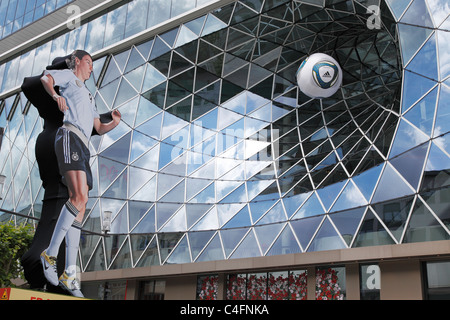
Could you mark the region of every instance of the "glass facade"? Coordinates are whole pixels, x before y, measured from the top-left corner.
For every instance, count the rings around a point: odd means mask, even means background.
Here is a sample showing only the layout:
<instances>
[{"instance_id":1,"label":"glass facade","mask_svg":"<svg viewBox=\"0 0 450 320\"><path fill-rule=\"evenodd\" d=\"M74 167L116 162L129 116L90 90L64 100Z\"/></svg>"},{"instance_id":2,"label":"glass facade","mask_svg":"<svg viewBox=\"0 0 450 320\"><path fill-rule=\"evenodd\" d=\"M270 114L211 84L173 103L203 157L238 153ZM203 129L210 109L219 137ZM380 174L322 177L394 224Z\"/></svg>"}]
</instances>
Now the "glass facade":
<instances>
[{"instance_id":1,"label":"glass facade","mask_svg":"<svg viewBox=\"0 0 450 320\"><path fill-rule=\"evenodd\" d=\"M450 41L447 1L431 0L378 1L340 0L331 1L243 0L230 3L130 47L98 58L94 63L94 75L88 83L101 113L117 108L123 115L121 124L108 134L91 138L91 164L95 185L91 193L83 229L100 233L103 211L111 211L113 215L110 237L83 234L80 252L81 271L92 271L274 255L450 239L449 134L450 62L447 55ZM1 100L0 127L5 128L0 154L0 171L6 178L0 208L39 217L43 193L34 154L35 139L42 129L42 121L23 95L19 93ZM20 84L27 71L20 65L29 57L40 68L59 54L72 50L75 40L86 39L84 47L93 53L134 33L125 31L134 23L145 23L144 19L130 18L123 27L111 17L121 12L132 17L138 14L132 7L146 1L134 1L100 17L49 43L0 66L0 79L4 74L2 92ZM302 60L316 51L334 56L344 71L343 86L333 97L320 100L309 99L299 91L295 81L295 73ZM102 25L104 30L126 30L101 34L102 42L93 40L95 23ZM3 213L0 219L21 222L27 219ZM317 277L335 277L333 271L318 270ZM334 298L345 298L345 281ZM265 276L267 293L268 273L251 275ZM38 60L41 52L46 59Z\"/></svg>"},{"instance_id":2,"label":"glass facade","mask_svg":"<svg viewBox=\"0 0 450 320\"><path fill-rule=\"evenodd\" d=\"M37 20L58 9L71 2L71 0L0 0L0 39L4 38Z\"/></svg>"}]
</instances>

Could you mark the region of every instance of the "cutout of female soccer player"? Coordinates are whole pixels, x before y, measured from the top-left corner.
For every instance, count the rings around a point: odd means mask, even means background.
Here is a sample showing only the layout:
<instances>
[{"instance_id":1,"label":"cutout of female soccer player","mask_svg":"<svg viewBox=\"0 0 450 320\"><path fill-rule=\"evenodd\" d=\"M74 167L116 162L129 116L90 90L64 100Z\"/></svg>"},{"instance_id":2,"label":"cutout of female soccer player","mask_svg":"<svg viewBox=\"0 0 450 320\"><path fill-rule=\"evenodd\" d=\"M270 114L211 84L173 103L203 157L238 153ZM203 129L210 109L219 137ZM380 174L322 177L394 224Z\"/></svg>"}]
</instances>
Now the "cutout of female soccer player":
<instances>
[{"instance_id":1,"label":"cutout of female soccer player","mask_svg":"<svg viewBox=\"0 0 450 320\"><path fill-rule=\"evenodd\" d=\"M88 199L88 193L92 186L92 176L89 163L90 156L88 144L93 128L101 135L110 131L119 124L121 117L120 112L115 109L112 113L112 120L107 123L102 123L95 107L95 100L83 82L89 79L93 69L93 62L91 57L86 51L76 50L71 54L70 69L60 70L46 70L40 80L48 94L57 102L59 110L64 113L63 125L57 131L55 141L55 150L61 175L69 193L69 199L62 208L49 245L41 254L41 260L45 277L53 285L59 285L71 294L78 297L83 297L76 276L76 261L80 238L81 227ZM64 239L66 243L66 260L64 273L58 278L56 258L61 244ZM60 95L55 91L54 86L59 86Z\"/></svg>"}]
</instances>

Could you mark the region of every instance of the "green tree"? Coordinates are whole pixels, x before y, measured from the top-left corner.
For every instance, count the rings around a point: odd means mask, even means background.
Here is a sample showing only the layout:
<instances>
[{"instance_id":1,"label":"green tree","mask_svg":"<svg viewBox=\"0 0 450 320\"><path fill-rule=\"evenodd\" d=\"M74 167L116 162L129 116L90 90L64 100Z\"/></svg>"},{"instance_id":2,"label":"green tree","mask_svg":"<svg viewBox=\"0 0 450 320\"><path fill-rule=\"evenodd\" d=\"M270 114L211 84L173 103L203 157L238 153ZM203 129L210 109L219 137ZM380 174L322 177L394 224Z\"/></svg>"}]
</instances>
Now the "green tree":
<instances>
[{"instance_id":1,"label":"green tree","mask_svg":"<svg viewBox=\"0 0 450 320\"><path fill-rule=\"evenodd\" d=\"M11 282L12 279L23 277L23 270L20 263L20 258L28 249L31 244L33 238L34 230L30 225L22 226L14 226L13 223L8 222L6 223L0 223L0 287L7 287L14 286Z\"/></svg>"}]
</instances>

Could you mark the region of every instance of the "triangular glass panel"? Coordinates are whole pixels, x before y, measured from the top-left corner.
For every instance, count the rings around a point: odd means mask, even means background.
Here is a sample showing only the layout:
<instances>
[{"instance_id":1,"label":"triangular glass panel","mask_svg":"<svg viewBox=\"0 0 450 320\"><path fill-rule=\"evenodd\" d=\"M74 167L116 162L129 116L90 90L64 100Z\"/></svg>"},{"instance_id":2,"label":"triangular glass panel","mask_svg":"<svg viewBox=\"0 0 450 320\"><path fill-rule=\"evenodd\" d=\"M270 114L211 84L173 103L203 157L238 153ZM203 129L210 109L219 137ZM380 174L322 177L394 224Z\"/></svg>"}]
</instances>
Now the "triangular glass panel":
<instances>
[{"instance_id":1,"label":"triangular glass panel","mask_svg":"<svg viewBox=\"0 0 450 320\"><path fill-rule=\"evenodd\" d=\"M364 214L367 208L363 207L355 209L336 213L332 214L329 216L344 240L348 246L350 246Z\"/></svg>"},{"instance_id":2,"label":"triangular glass panel","mask_svg":"<svg viewBox=\"0 0 450 320\"><path fill-rule=\"evenodd\" d=\"M156 175L155 174L154 172L148 170L144 170L133 166L130 166L128 171L129 173L129 181L131 181L134 183L130 183L128 193L129 197L131 197L152 178Z\"/></svg>"},{"instance_id":3,"label":"triangular glass panel","mask_svg":"<svg viewBox=\"0 0 450 320\"><path fill-rule=\"evenodd\" d=\"M405 243L409 243L429 241L449 240L450 236L448 233L429 210L427 206L422 203L421 197L418 197L414 206L405 234L403 241Z\"/></svg>"},{"instance_id":4,"label":"triangular glass panel","mask_svg":"<svg viewBox=\"0 0 450 320\"><path fill-rule=\"evenodd\" d=\"M187 203L186 205L185 203L186 213L187 227L188 229L192 227L199 219L202 216L209 210L211 209L212 205L213 204L199 204L201 203L195 204L191 204Z\"/></svg>"},{"instance_id":5,"label":"triangular glass panel","mask_svg":"<svg viewBox=\"0 0 450 320\"><path fill-rule=\"evenodd\" d=\"M130 54L124 73L127 73L133 70L142 65L146 62L134 45L131 50Z\"/></svg>"},{"instance_id":6,"label":"triangular glass panel","mask_svg":"<svg viewBox=\"0 0 450 320\"><path fill-rule=\"evenodd\" d=\"M103 78L102 81L101 87L103 87L119 77L120 77L121 73L114 59L115 58L111 58L108 65L107 69Z\"/></svg>"},{"instance_id":7,"label":"triangular glass panel","mask_svg":"<svg viewBox=\"0 0 450 320\"><path fill-rule=\"evenodd\" d=\"M193 72L189 73L186 72L185 77L193 76L193 74L194 68L190 69L193 65L192 63L182 56L176 52L173 52L172 59L170 67L170 71L169 76L172 77L185 71L189 69L192 71ZM188 88L192 90L192 85Z\"/></svg>"},{"instance_id":8,"label":"triangular glass panel","mask_svg":"<svg viewBox=\"0 0 450 320\"><path fill-rule=\"evenodd\" d=\"M183 25L179 30L179 31L176 42L174 46L174 48L180 47L181 46L196 39L198 36L190 30L190 29Z\"/></svg>"},{"instance_id":9,"label":"triangular glass panel","mask_svg":"<svg viewBox=\"0 0 450 320\"><path fill-rule=\"evenodd\" d=\"M243 88L247 88L249 69L249 65L247 65L233 72L223 78L230 82Z\"/></svg>"},{"instance_id":10,"label":"triangular glass panel","mask_svg":"<svg viewBox=\"0 0 450 320\"><path fill-rule=\"evenodd\" d=\"M334 202L344 186L346 182L345 179L344 181L338 182L319 189L317 189L317 193L319 196L324 206L326 211L328 211L331 206Z\"/></svg>"},{"instance_id":11,"label":"triangular glass panel","mask_svg":"<svg viewBox=\"0 0 450 320\"><path fill-rule=\"evenodd\" d=\"M372 207L377 214L399 243L400 243L403 233L405 227L410 213L414 198L414 196L403 198L397 200L374 205Z\"/></svg>"},{"instance_id":12,"label":"triangular glass panel","mask_svg":"<svg viewBox=\"0 0 450 320\"><path fill-rule=\"evenodd\" d=\"M407 185L388 162L385 167L384 171L381 177L374 195L372 202L377 202L389 200L413 194L414 192L411 187Z\"/></svg>"},{"instance_id":13,"label":"triangular glass panel","mask_svg":"<svg viewBox=\"0 0 450 320\"><path fill-rule=\"evenodd\" d=\"M186 23L185 24L186 27L188 28L197 35L199 35L203 27L206 17L207 16L202 16L198 18L197 18Z\"/></svg>"},{"instance_id":14,"label":"triangular glass panel","mask_svg":"<svg viewBox=\"0 0 450 320\"><path fill-rule=\"evenodd\" d=\"M130 83L136 91L141 92L141 89L145 72L147 68L144 64L126 74L124 76Z\"/></svg>"},{"instance_id":15,"label":"triangular glass panel","mask_svg":"<svg viewBox=\"0 0 450 320\"><path fill-rule=\"evenodd\" d=\"M154 43L149 59L150 61L168 52L171 48L163 41L161 39L159 36L156 36L154 42Z\"/></svg>"},{"instance_id":16,"label":"triangular glass panel","mask_svg":"<svg viewBox=\"0 0 450 320\"><path fill-rule=\"evenodd\" d=\"M83 271L85 272L105 270L105 257L107 256L104 252L102 244L101 246L102 241L95 238L100 238L100 236L94 236L92 240L86 242L90 243L94 243L97 245L94 247L84 248L83 244L80 245L81 255L82 259L82 263L84 267ZM90 256L91 252L93 256Z\"/></svg>"},{"instance_id":17,"label":"triangular glass panel","mask_svg":"<svg viewBox=\"0 0 450 320\"><path fill-rule=\"evenodd\" d=\"M99 156L98 158L99 172L99 193L102 194L109 186L122 172L126 167L126 165L121 163L104 158Z\"/></svg>"},{"instance_id":18,"label":"triangular glass panel","mask_svg":"<svg viewBox=\"0 0 450 320\"><path fill-rule=\"evenodd\" d=\"M239 120L243 118L243 115L234 112L221 107L219 107L218 110L218 120L217 129L218 131L222 130L227 127Z\"/></svg>"},{"instance_id":19,"label":"triangular glass panel","mask_svg":"<svg viewBox=\"0 0 450 320\"><path fill-rule=\"evenodd\" d=\"M128 233L129 229L128 224L128 214L127 205L125 204L113 219L111 223L111 229L110 233L113 234L124 234Z\"/></svg>"},{"instance_id":20,"label":"triangular glass panel","mask_svg":"<svg viewBox=\"0 0 450 320\"><path fill-rule=\"evenodd\" d=\"M159 144L158 144L145 153L144 155L139 158L132 164L133 166L152 171L154 171L158 169L158 163L159 149Z\"/></svg>"},{"instance_id":21,"label":"triangular glass panel","mask_svg":"<svg viewBox=\"0 0 450 320\"><path fill-rule=\"evenodd\" d=\"M216 207L213 207L207 214L203 216L199 222L190 230L192 231L213 230L215 230L219 228L219 224Z\"/></svg>"},{"instance_id":22,"label":"triangular glass panel","mask_svg":"<svg viewBox=\"0 0 450 320\"><path fill-rule=\"evenodd\" d=\"M270 249L266 254L267 256L298 253L302 252L296 239L289 225L287 225L282 232L278 237L278 238L274 243Z\"/></svg>"},{"instance_id":23,"label":"triangular glass panel","mask_svg":"<svg viewBox=\"0 0 450 320\"><path fill-rule=\"evenodd\" d=\"M224 248L225 254L227 258L241 240L246 233L247 233L248 229L244 228L238 228L236 229L231 229L221 230L220 233Z\"/></svg>"},{"instance_id":24,"label":"triangular glass panel","mask_svg":"<svg viewBox=\"0 0 450 320\"><path fill-rule=\"evenodd\" d=\"M291 219L299 219L312 216L325 214L325 212L316 194L317 193L313 193L304 203L301 207Z\"/></svg>"},{"instance_id":25,"label":"triangular glass panel","mask_svg":"<svg viewBox=\"0 0 450 320\"><path fill-rule=\"evenodd\" d=\"M403 83L402 106L402 113L409 109L411 105L412 105L419 99L429 91L437 83L420 75L411 72L405 69L404 74Z\"/></svg>"},{"instance_id":26,"label":"triangular glass panel","mask_svg":"<svg viewBox=\"0 0 450 320\"><path fill-rule=\"evenodd\" d=\"M186 211L185 206L182 206L180 210L160 229L160 232L182 232L186 231L187 227L186 226Z\"/></svg>"},{"instance_id":27,"label":"triangular glass panel","mask_svg":"<svg viewBox=\"0 0 450 320\"><path fill-rule=\"evenodd\" d=\"M358 175L353 177L353 180L366 199L370 200L375 187L383 167L381 164L377 166L369 169Z\"/></svg>"},{"instance_id":28,"label":"triangular glass panel","mask_svg":"<svg viewBox=\"0 0 450 320\"><path fill-rule=\"evenodd\" d=\"M190 203L204 203L211 204L215 203L215 184L214 182L200 192L194 197L188 202Z\"/></svg>"},{"instance_id":29,"label":"triangular glass panel","mask_svg":"<svg viewBox=\"0 0 450 320\"><path fill-rule=\"evenodd\" d=\"M150 244L154 237L154 235L152 234L139 234L133 235L134 234L130 235L130 240L132 251L133 263L135 267L136 262L140 259L148 245Z\"/></svg>"},{"instance_id":30,"label":"triangular glass panel","mask_svg":"<svg viewBox=\"0 0 450 320\"><path fill-rule=\"evenodd\" d=\"M217 80L219 81L214 82L203 89L199 91L196 92L196 95L216 105L218 105L220 101L221 81L222 80Z\"/></svg>"},{"instance_id":31,"label":"triangular glass panel","mask_svg":"<svg viewBox=\"0 0 450 320\"><path fill-rule=\"evenodd\" d=\"M223 254L222 244L221 244L219 235L217 233L216 235L211 241L205 249L198 257L196 261L198 262L203 261L223 260L225 258Z\"/></svg>"},{"instance_id":32,"label":"triangular glass panel","mask_svg":"<svg viewBox=\"0 0 450 320\"><path fill-rule=\"evenodd\" d=\"M152 117L156 114L162 111L161 110L158 106L157 106L148 100L141 97L140 99L139 97L139 103L137 109L136 116L135 125L138 126Z\"/></svg>"},{"instance_id":33,"label":"triangular glass panel","mask_svg":"<svg viewBox=\"0 0 450 320\"><path fill-rule=\"evenodd\" d=\"M412 25L400 23L398 25L400 36L400 42L402 50L401 49L403 60L403 64L405 65L428 37L432 32L433 29L423 28ZM422 0L418 0L422 2ZM420 30L420 32L417 31Z\"/></svg>"},{"instance_id":34,"label":"triangular glass panel","mask_svg":"<svg viewBox=\"0 0 450 320\"><path fill-rule=\"evenodd\" d=\"M186 235L178 244L174 249L170 250L170 255L164 263L165 264L175 264L190 263L191 259L188 241Z\"/></svg>"},{"instance_id":35,"label":"triangular glass panel","mask_svg":"<svg viewBox=\"0 0 450 320\"><path fill-rule=\"evenodd\" d=\"M271 245L285 225L281 224L277 223L279 224L272 224L264 226L255 227L255 229L254 229L261 247L263 254L264 255L271 246Z\"/></svg>"},{"instance_id":36,"label":"triangular glass panel","mask_svg":"<svg viewBox=\"0 0 450 320\"><path fill-rule=\"evenodd\" d=\"M323 216L317 216L315 217L293 221L290 222L290 223L298 240L300 244L304 251L310 242L318 227L324 218Z\"/></svg>"},{"instance_id":37,"label":"triangular glass panel","mask_svg":"<svg viewBox=\"0 0 450 320\"><path fill-rule=\"evenodd\" d=\"M308 193L304 193L291 195L290 194L286 196L282 199L288 218L292 217L292 216L300 207L304 202L311 194L310 192L306 192Z\"/></svg>"},{"instance_id":38,"label":"triangular glass panel","mask_svg":"<svg viewBox=\"0 0 450 320\"><path fill-rule=\"evenodd\" d=\"M203 115L193 122L194 124L208 129L215 130L217 129L217 124L218 108L211 111L209 111L217 106L199 97L194 97L194 102L192 119L195 119L196 115L194 114L198 114ZM206 102L206 104L201 103L200 106L204 105L206 108L200 111L199 106L195 103L198 101Z\"/></svg>"},{"instance_id":39,"label":"triangular glass panel","mask_svg":"<svg viewBox=\"0 0 450 320\"><path fill-rule=\"evenodd\" d=\"M199 66L196 70L195 81L195 91L197 91L209 85L219 79L219 77L212 73L200 67Z\"/></svg>"},{"instance_id":40,"label":"triangular glass panel","mask_svg":"<svg viewBox=\"0 0 450 320\"><path fill-rule=\"evenodd\" d=\"M132 264L130 250L129 238L127 237L119 250L120 250L116 255L110 267L108 268L111 270L115 269L130 268L132 267Z\"/></svg>"},{"instance_id":41,"label":"triangular glass panel","mask_svg":"<svg viewBox=\"0 0 450 320\"><path fill-rule=\"evenodd\" d=\"M142 96L143 97L148 100L159 108L164 110L164 106L167 83L165 80L164 82L158 85L143 93Z\"/></svg>"},{"instance_id":42,"label":"triangular glass panel","mask_svg":"<svg viewBox=\"0 0 450 320\"><path fill-rule=\"evenodd\" d=\"M191 92L180 86L174 82L170 80L168 84L167 92L165 97L166 99L165 108L167 108L177 102L182 100L189 96Z\"/></svg>"},{"instance_id":43,"label":"triangular glass panel","mask_svg":"<svg viewBox=\"0 0 450 320\"><path fill-rule=\"evenodd\" d=\"M418 130L406 121L405 120L401 120L395 137L392 146L390 153L391 158L419 145L429 140L429 137L425 135L422 131Z\"/></svg>"},{"instance_id":44,"label":"triangular glass panel","mask_svg":"<svg viewBox=\"0 0 450 320\"><path fill-rule=\"evenodd\" d=\"M422 175L424 163L427 154L428 148L428 143L423 144L423 145L413 149L405 153L400 156L393 159L392 158L390 162L397 170L409 183L414 189L417 189Z\"/></svg>"},{"instance_id":45,"label":"triangular glass panel","mask_svg":"<svg viewBox=\"0 0 450 320\"><path fill-rule=\"evenodd\" d=\"M422 0L413 0L413 1L404 14L400 21L400 22L415 25L419 25L424 27L433 28L434 26L431 17L430 17L426 3Z\"/></svg>"},{"instance_id":46,"label":"triangular glass panel","mask_svg":"<svg viewBox=\"0 0 450 320\"><path fill-rule=\"evenodd\" d=\"M128 163L129 154L131 137L131 131L124 136L115 142L110 146L106 149L101 152L100 156L114 160L125 164Z\"/></svg>"},{"instance_id":47,"label":"triangular glass panel","mask_svg":"<svg viewBox=\"0 0 450 320\"><path fill-rule=\"evenodd\" d=\"M203 261L222 260L225 258L224 255L219 235L217 233L215 236L210 242L204 250L199 256L196 261L198 262Z\"/></svg>"},{"instance_id":48,"label":"triangular glass panel","mask_svg":"<svg viewBox=\"0 0 450 320\"><path fill-rule=\"evenodd\" d=\"M154 139L159 140L161 137L161 124L163 116L163 113L161 112L154 117L138 126L135 130L145 135Z\"/></svg>"},{"instance_id":49,"label":"triangular glass panel","mask_svg":"<svg viewBox=\"0 0 450 320\"><path fill-rule=\"evenodd\" d=\"M411 122L414 125L425 133L426 135L430 136L432 132L435 112L436 108L436 100L438 89L437 86L421 100L408 111L404 116L404 118Z\"/></svg>"},{"instance_id":50,"label":"triangular glass panel","mask_svg":"<svg viewBox=\"0 0 450 320\"><path fill-rule=\"evenodd\" d=\"M200 178L185 178L187 179L187 183L189 186L186 191L186 199L189 200L207 186L212 183L212 180ZM211 193L214 195L214 192Z\"/></svg>"},{"instance_id":51,"label":"triangular glass panel","mask_svg":"<svg viewBox=\"0 0 450 320\"><path fill-rule=\"evenodd\" d=\"M142 92L145 92L166 80L166 77L157 70L153 65L149 64L147 64L142 86Z\"/></svg>"},{"instance_id":52,"label":"triangular glass panel","mask_svg":"<svg viewBox=\"0 0 450 320\"><path fill-rule=\"evenodd\" d=\"M325 218L321 226L310 245L307 250L309 252L316 251L331 250L335 250L347 248L339 235L336 230L330 222L329 219Z\"/></svg>"},{"instance_id":53,"label":"triangular glass panel","mask_svg":"<svg viewBox=\"0 0 450 320\"><path fill-rule=\"evenodd\" d=\"M179 130L186 126L187 122L168 112L164 112L164 116L163 123L162 127L161 140L163 140L171 136ZM182 140L186 140L186 144L187 142L187 138Z\"/></svg>"},{"instance_id":54,"label":"triangular glass panel","mask_svg":"<svg viewBox=\"0 0 450 320\"><path fill-rule=\"evenodd\" d=\"M407 66L405 67L406 69L416 73L435 80L439 80L438 69L437 65L436 38L434 34L427 41L424 45ZM427 64L422 62L427 61Z\"/></svg>"},{"instance_id":55,"label":"triangular glass panel","mask_svg":"<svg viewBox=\"0 0 450 320\"><path fill-rule=\"evenodd\" d=\"M156 205L156 230L160 230L167 221L180 209L181 205L182 204L174 203L164 203L158 202Z\"/></svg>"},{"instance_id":56,"label":"triangular glass panel","mask_svg":"<svg viewBox=\"0 0 450 320\"><path fill-rule=\"evenodd\" d=\"M287 220L287 218L281 201L279 201L257 222L257 225L269 224L282 222Z\"/></svg>"},{"instance_id":57,"label":"triangular glass panel","mask_svg":"<svg viewBox=\"0 0 450 320\"><path fill-rule=\"evenodd\" d=\"M421 196L426 203L440 220L446 226L449 231L450 229L450 214L448 209L448 205L450 201L450 188L446 187L438 190L430 191L426 193L422 193Z\"/></svg>"},{"instance_id":58,"label":"triangular glass panel","mask_svg":"<svg viewBox=\"0 0 450 320\"><path fill-rule=\"evenodd\" d=\"M237 248L229 258L230 259L242 258L257 257L261 256L261 252L257 242L256 237L253 230L251 228L250 230L242 241Z\"/></svg>"},{"instance_id":59,"label":"triangular glass panel","mask_svg":"<svg viewBox=\"0 0 450 320\"><path fill-rule=\"evenodd\" d=\"M233 190L239 186L244 184L243 183L238 181L223 181L219 180L215 182L216 186L216 199L219 201Z\"/></svg>"},{"instance_id":60,"label":"triangular glass panel","mask_svg":"<svg viewBox=\"0 0 450 320\"><path fill-rule=\"evenodd\" d=\"M203 232L192 232L188 233L189 242L192 254L193 260L195 260L198 254L203 250L205 246L211 239L216 233L216 231L205 231Z\"/></svg>"},{"instance_id":61,"label":"triangular glass panel","mask_svg":"<svg viewBox=\"0 0 450 320\"><path fill-rule=\"evenodd\" d=\"M146 134L144 134L136 130L134 130L132 134L133 134L132 138L130 156L130 163L134 162L135 160L148 151L157 144L157 141Z\"/></svg>"},{"instance_id":62,"label":"triangular glass panel","mask_svg":"<svg viewBox=\"0 0 450 320\"><path fill-rule=\"evenodd\" d=\"M441 84L436 115L436 123L435 123L433 136L436 137L440 135L450 131L450 114L448 111L448 101L450 101L450 88L445 85Z\"/></svg>"},{"instance_id":63,"label":"triangular glass panel","mask_svg":"<svg viewBox=\"0 0 450 320\"><path fill-rule=\"evenodd\" d=\"M121 114L121 120L131 127L134 127L136 112L139 100L139 99L138 95L136 97L126 103L120 107L118 109Z\"/></svg>"},{"instance_id":64,"label":"triangular glass panel","mask_svg":"<svg viewBox=\"0 0 450 320\"><path fill-rule=\"evenodd\" d=\"M421 191L437 188L444 186L450 185L450 174L448 169L450 168L450 158L433 142L431 145L422 180Z\"/></svg>"},{"instance_id":65,"label":"triangular glass panel","mask_svg":"<svg viewBox=\"0 0 450 320\"><path fill-rule=\"evenodd\" d=\"M142 201L155 201L156 199L156 176L152 178L142 186L140 190L138 190L132 197L131 195L131 200Z\"/></svg>"},{"instance_id":66,"label":"triangular glass panel","mask_svg":"<svg viewBox=\"0 0 450 320\"><path fill-rule=\"evenodd\" d=\"M394 241L386 230L383 225L373 213L370 209L367 211L353 245L353 247L360 247L382 245L388 245L395 244Z\"/></svg>"},{"instance_id":67,"label":"triangular glass panel","mask_svg":"<svg viewBox=\"0 0 450 320\"><path fill-rule=\"evenodd\" d=\"M366 200L361 192L358 188L353 182L354 181L350 180L349 181L330 211L339 211L358 207L363 206L367 204L367 200Z\"/></svg>"},{"instance_id":68,"label":"triangular glass panel","mask_svg":"<svg viewBox=\"0 0 450 320\"><path fill-rule=\"evenodd\" d=\"M230 228L237 228L252 226L249 210L247 205L246 205L227 222L223 227L223 229Z\"/></svg>"},{"instance_id":69,"label":"triangular glass panel","mask_svg":"<svg viewBox=\"0 0 450 320\"><path fill-rule=\"evenodd\" d=\"M114 80L105 86L99 89L99 92L103 98L104 101L108 108L112 108L112 105L117 91L118 85L119 87L120 78Z\"/></svg>"},{"instance_id":70,"label":"triangular glass panel","mask_svg":"<svg viewBox=\"0 0 450 320\"><path fill-rule=\"evenodd\" d=\"M148 212L150 208L153 204L151 202L135 201L130 201L128 202L129 212L129 220L130 230L131 230L135 227L139 220L141 220L144 215Z\"/></svg>"},{"instance_id":71,"label":"triangular glass panel","mask_svg":"<svg viewBox=\"0 0 450 320\"><path fill-rule=\"evenodd\" d=\"M154 265L160 265L160 262L158 250L157 237L155 236L154 235L150 243L146 247L144 252L139 259L138 263L137 263L136 267L144 267Z\"/></svg>"},{"instance_id":72,"label":"triangular glass panel","mask_svg":"<svg viewBox=\"0 0 450 320\"><path fill-rule=\"evenodd\" d=\"M104 197L122 199L127 199L128 179L129 174L127 169L126 168L123 172L111 185L103 194L102 196Z\"/></svg>"},{"instance_id":73,"label":"triangular glass panel","mask_svg":"<svg viewBox=\"0 0 450 320\"><path fill-rule=\"evenodd\" d=\"M202 31L201 36L204 36L211 33L226 27L228 26L223 22L215 17L214 15L210 14L208 14L205 24Z\"/></svg>"},{"instance_id":74,"label":"triangular glass panel","mask_svg":"<svg viewBox=\"0 0 450 320\"><path fill-rule=\"evenodd\" d=\"M188 122L191 120L192 98L192 96L188 96L188 97L169 107L166 111Z\"/></svg>"},{"instance_id":75,"label":"triangular glass panel","mask_svg":"<svg viewBox=\"0 0 450 320\"><path fill-rule=\"evenodd\" d=\"M145 216L141 219L132 231L131 233L134 234L145 234L152 233L156 231L155 210L155 206L152 206L150 210L146 212ZM134 209L134 205L130 208ZM142 208L141 207L140 212L142 212Z\"/></svg>"},{"instance_id":76,"label":"triangular glass panel","mask_svg":"<svg viewBox=\"0 0 450 320\"><path fill-rule=\"evenodd\" d=\"M224 103L235 96L241 93L244 89L225 79L223 79L222 82L222 89L220 99L220 103Z\"/></svg>"}]
</instances>

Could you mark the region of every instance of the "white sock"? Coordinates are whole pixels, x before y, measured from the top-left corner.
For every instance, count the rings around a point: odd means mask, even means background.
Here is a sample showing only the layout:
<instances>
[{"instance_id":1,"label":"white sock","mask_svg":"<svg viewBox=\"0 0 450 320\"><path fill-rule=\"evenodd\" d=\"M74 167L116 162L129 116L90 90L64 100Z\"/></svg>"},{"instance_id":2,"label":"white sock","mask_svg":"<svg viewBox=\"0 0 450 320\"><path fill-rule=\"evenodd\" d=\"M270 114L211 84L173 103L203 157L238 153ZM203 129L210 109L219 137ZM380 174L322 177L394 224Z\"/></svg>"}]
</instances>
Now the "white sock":
<instances>
[{"instance_id":1,"label":"white sock","mask_svg":"<svg viewBox=\"0 0 450 320\"><path fill-rule=\"evenodd\" d=\"M63 240L74 221L79 212L73 204L68 200L62 208L51 239L49 246L46 251L47 251L47 255L52 256L57 256L60 246Z\"/></svg>"},{"instance_id":2,"label":"white sock","mask_svg":"<svg viewBox=\"0 0 450 320\"><path fill-rule=\"evenodd\" d=\"M75 220L69 229L65 237L66 249L65 270L66 274L72 276L76 275L76 269L77 257L79 246L81 230L81 223Z\"/></svg>"}]
</instances>

